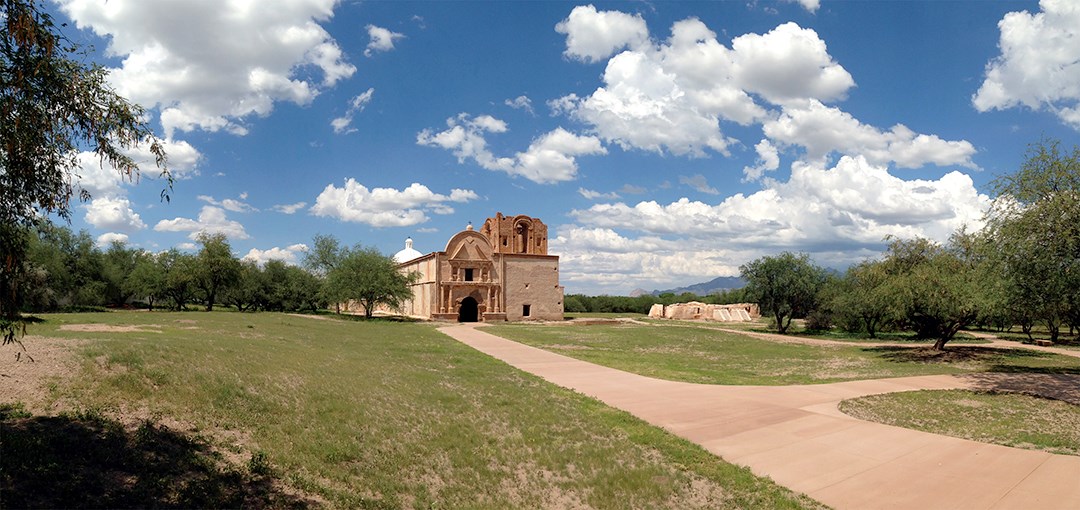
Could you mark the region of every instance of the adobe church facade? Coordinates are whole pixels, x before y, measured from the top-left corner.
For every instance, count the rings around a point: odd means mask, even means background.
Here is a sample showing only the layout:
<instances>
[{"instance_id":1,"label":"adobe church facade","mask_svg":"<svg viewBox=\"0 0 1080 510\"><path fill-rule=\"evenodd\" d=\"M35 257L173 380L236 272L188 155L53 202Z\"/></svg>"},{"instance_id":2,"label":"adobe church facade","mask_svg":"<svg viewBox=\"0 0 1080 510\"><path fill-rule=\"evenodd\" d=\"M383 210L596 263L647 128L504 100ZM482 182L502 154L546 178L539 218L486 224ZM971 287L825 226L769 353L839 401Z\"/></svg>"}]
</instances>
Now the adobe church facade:
<instances>
[{"instance_id":1,"label":"adobe church facade","mask_svg":"<svg viewBox=\"0 0 1080 510\"><path fill-rule=\"evenodd\" d=\"M477 322L537 320L563 320L563 288L559 283L559 256L548 254L547 226L537 218L521 215L511 217L498 214L488 219L478 231L470 225L450 238L444 251L423 255L411 247L411 240L406 242L406 248L394 256L400 271L417 273L421 276L412 287L413 298L404 303L401 312L411 317L462 322Z\"/></svg>"}]
</instances>

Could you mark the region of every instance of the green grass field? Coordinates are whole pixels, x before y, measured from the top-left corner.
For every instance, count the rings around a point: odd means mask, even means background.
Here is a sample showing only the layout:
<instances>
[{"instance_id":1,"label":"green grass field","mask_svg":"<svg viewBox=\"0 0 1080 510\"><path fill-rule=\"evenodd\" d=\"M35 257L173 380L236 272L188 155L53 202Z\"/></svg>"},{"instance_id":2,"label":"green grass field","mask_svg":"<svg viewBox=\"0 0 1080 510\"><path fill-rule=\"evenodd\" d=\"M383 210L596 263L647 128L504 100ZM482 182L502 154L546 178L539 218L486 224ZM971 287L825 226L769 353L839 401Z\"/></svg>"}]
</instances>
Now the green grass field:
<instances>
[{"instance_id":1,"label":"green grass field","mask_svg":"<svg viewBox=\"0 0 1080 510\"><path fill-rule=\"evenodd\" d=\"M726 463L702 449L624 413L521 372L445 337L428 324L325 320L276 314L128 312L45 316L29 333L73 344L78 368L72 377L50 383L44 399L26 407L76 408L56 417L30 417L13 405L2 412L4 466L25 466L2 475L5 502L35 495L18 492L46 475L53 493L71 492L74 501L46 501L45 506L238 506L306 506L310 504L342 508L539 508L562 507L633 508L815 508L817 503ZM223 494L156 493L164 484L206 479ZM65 465L72 440L102 457ZM77 478L96 469L99 487ZM136 456L135 468L117 468L113 463ZM133 486L149 501L130 505ZM118 425L133 416L144 422L137 427ZM60 452L54 457L38 455L50 447ZM48 445L34 443L40 438L57 438ZM24 340L33 353L35 336ZM188 472L170 474L172 465Z\"/></svg>"},{"instance_id":2,"label":"green grass field","mask_svg":"<svg viewBox=\"0 0 1080 510\"><path fill-rule=\"evenodd\" d=\"M839 406L843 412L861 419L983 442L1070 455L1080 455L1080 406L1060 401L1019 394L978 392L959 390L924 390L871 396L843 401Z\"/></svg>"},{"instance_id":3,"label":"green grass field","mask_svg":"<svg viewBox=\"0 0 1080 510\"><path fill-rule=\"evenodd\" d=\"M994 371L1056 373L1080 373L1080 359L1022 349L1001 350L971 345L950 345L946 352L937 352L925 346L879 347L853 345L817 346L766 340L696 326L623 324L582 326L509 324L489 327L486 331L517 341L586 361L656 378L699 383L749 385L782 385L822 383L851 380L938 374L951 374Z\"/></svg>"}]
</instances>

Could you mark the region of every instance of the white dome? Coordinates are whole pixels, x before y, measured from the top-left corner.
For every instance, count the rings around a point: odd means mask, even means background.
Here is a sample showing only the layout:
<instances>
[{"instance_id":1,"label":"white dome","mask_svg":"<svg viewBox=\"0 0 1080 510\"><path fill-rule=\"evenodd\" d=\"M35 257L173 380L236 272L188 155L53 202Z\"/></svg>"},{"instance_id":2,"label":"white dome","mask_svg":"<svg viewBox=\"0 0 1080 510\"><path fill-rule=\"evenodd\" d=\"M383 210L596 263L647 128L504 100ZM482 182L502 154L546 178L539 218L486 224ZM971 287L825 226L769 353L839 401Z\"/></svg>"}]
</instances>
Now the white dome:
<instances>
[{"instance_id":1,"label":"white dome","mask_svg":"<svg viewBox=\"0 0 1080 510\"><path fill-rule=\"evenodd\" d=\"M393 257L394 261L398 263L406 262L422 256L423 254L413 248L413 242L411 238L407 238L405 242L405 248L396 253Z\"/></svg>"}]
</instances>

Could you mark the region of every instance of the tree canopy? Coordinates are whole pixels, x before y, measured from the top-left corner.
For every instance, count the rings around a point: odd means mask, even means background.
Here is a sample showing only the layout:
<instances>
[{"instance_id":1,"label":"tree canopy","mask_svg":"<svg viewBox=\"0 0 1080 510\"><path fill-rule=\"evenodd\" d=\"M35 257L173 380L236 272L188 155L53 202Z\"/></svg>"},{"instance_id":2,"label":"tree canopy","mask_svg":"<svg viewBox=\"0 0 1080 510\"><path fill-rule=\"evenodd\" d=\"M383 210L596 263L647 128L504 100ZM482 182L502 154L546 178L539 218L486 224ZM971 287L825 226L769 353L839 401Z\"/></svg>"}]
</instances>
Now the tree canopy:
<instances>
[{"instance_id":1,"label":"tree canopy","mask_svg":"<svg viewBox=\"0 0 1080 510\"><path fill-rule=\"evenodd\" d=\"M989 215L986 235L990 242L985 245L987 256L1001 282L1001 296L1016 322L1041 321L1049 331L1052 341L1056 341L1062 324L1068 322L1074 329L1080 326L1080 207L1080 147L1074 146L1071 153L1062 152L1057 141L1043 140L1030 147L1021 168L1015 173L1002 176L993 182L997 196Z\"/></svg>"},{"instance_id":2,"label":"tree canopy","mask_svg":"<svg viewBox=\"0 0 1080 510\"><path fill-rule=\"evenodd\" d=\"M340 301L354 300L364 308L365 316L370 318L378 305L384 305L392 309L398 309L405 300L412 297L411 284L416 281L417 274L401 274L392 258L382 254L373 248L363 248L358 246L352 249L346 250L338 262L327 274L327 284L331 296Z\"/></svg>"},{"instance_id":3,"label":"tree canopy","mask_svg":"<svg viewBox=\"0 0 1080 510\"><path fill-rule=\"evenodd\" d=\"M762 313L773 316L777 330L782 334L786 333L794 316L804 316L815 307L818 293L824 283L826 274L823 269L813 264L807 254L794 254L790 252L784 252L776 256L767 256L740 266L741 276L746 282L745 294L750 301L758 303Z\"/></svg>"},{"instance_id":4,"label":"tree canopy","mask_svg":"<svg viewBox=\"0 0 1080 510\"><path fill-rule=\"evenodd\" d=\"M164 149L143 120L143 109L117 94L106 82L107 70L100 65L89 63L80 47L67 39L36 0L0 0L0 114L0 258L0 330L7 344L15 339L21 302L25 297L19 282L29 269L24 264L32 226L39 221L39 213L53 213L69 219L72 196L87 200L91 197L85 189L78 189L78 177L74 175L80 152L88 150L96 154L102 165L112 166L125 179L136 179L139 174L138 164L128 151L139 145L147 144L168 184L161 194L165 199L171 182L166 166Z\"/></svg>"}]
</instances>

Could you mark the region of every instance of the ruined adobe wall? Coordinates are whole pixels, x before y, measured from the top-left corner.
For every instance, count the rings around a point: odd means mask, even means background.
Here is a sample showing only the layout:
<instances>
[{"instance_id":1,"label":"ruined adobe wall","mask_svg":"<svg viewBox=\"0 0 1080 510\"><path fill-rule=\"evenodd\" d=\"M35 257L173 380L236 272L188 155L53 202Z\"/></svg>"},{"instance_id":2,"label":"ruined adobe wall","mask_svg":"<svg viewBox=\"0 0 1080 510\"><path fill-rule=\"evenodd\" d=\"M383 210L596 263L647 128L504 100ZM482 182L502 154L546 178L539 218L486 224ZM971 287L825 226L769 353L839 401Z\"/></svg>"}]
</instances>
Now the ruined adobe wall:
<instances>
[{"instance_id":1,"label":"ruined adobe wall","mask_svg":"<svg viewBox=\"0 0 1080 510\"><path fill-rule=\"evenodd\" d=\"M650 308L649 318L661 318L683 320L709 320L725 322L748 322L760 317L760 312L757 304L749 303L727 304L707 304L699 302L690 302L686 303L678 303L669 305L655 304Z\"/></svg>"}]
</instances>

